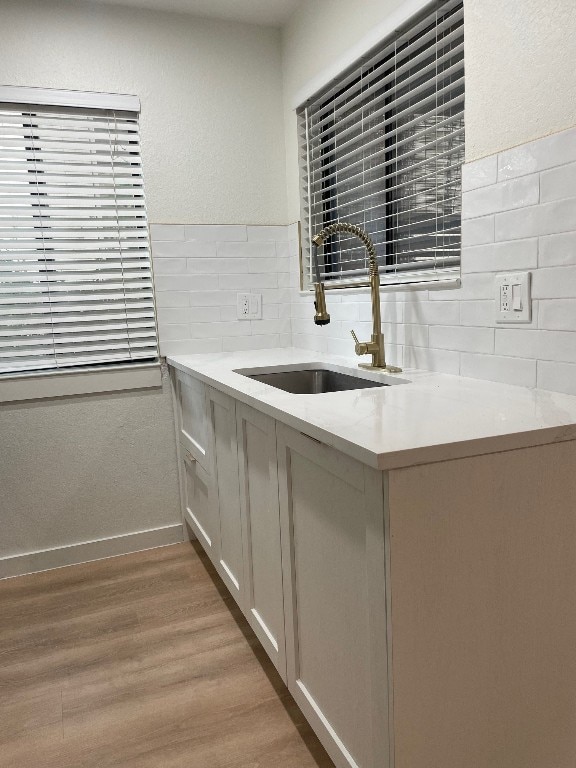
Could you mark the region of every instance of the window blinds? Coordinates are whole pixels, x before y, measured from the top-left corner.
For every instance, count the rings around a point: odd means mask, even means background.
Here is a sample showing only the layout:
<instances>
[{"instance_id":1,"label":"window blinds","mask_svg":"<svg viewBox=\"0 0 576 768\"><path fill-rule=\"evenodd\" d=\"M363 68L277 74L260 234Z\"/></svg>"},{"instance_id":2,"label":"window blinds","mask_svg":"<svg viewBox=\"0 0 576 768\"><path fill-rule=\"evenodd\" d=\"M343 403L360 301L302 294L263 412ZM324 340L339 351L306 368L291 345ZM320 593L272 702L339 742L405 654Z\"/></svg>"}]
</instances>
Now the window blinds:
<instances>
[{"instance_id":1,"label":"window blinds","mask_svg":"<svg viewBox=\"0 0 576 768\"><path fill-rule=\"evenodd\" d=\"M137 113L100 109L72 108L0 103L0 373L6 374L158 360L149 241L142 176Z\"/></svg>"},{"instance_id":2,"label":"window blinds","mask_svg":"<svg viewBox=\"0 0 576 768\"><path fill-rule=\"evenodd\" d=\"M462 0L447 0L435 3L431 8L312 98L298 111L301 163L304 250L308 255L304 266L310 280L310 237L323 227L337 220L353 223L367 231L376 245L382 282L393 284L448 279L459 274L461 199L461 167L464 157L464 53ZM337 287L367 283L366 251L356 239L343 235L328 240L319 256L324 259L322 274L328 286Z\"/></svg>"}]
</instances>

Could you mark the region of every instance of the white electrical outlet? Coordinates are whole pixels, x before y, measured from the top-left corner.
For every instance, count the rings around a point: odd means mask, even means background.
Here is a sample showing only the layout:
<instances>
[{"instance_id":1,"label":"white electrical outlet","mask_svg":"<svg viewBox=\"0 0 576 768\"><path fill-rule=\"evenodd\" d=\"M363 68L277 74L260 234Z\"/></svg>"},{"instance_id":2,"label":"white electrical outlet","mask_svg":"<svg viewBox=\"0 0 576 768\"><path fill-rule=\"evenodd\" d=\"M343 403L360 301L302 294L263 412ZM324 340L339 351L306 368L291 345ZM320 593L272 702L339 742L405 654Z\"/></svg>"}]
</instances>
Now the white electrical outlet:
<instances>
[{"instance_id":1,"label":"white electrical outlet","mask_svg":"<svg viewBox=\"0 0 576 768\"><path fill-rule=\"evenodd\" d=\"M237 296L237 318L240 320L247 320L262 319L262 294L238 293Z\"/></svg>"},{"instance_id":2,"label":"white electrical outlet","mask_svg":"<svg viewBox=\"0 0 576 768\"><path fill-rule=\"evenodd\" d=\"M531 273L527 272L520 273L502 274L495 275L495 283L496 323L531 323Z\"/></svg>"}]
</instances>

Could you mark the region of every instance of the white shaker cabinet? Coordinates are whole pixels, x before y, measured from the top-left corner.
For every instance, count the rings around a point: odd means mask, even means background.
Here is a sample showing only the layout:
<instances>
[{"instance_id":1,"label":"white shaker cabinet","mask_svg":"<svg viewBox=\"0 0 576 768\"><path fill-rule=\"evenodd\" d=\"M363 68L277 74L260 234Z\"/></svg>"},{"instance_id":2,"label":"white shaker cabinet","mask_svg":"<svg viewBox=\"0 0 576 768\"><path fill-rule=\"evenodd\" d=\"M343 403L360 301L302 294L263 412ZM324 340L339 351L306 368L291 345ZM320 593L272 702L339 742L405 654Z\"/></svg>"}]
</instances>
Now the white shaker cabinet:
<instances>
[{"instance_id":1,"label":"white shaker cabinet","mask_svg":"<svg viewBox=\"0 0 576 768\"><path fill-rule=\"evenodd\" d=\"M231 397L173 370L179 453L182 468L184 519L206 549L305 716L338 768L492 768L575 767L574 716L576 709L576 513L576 441L569 430L559 442L510 449L507 435L499 452L446 459L419 463L407 455L407 465L379 471Z\"/></svg>"},{"instance_id":2,"label":"white shaker cabinet","mask_svg":"<svg viewBox=\"0 0 576 768\"><path fill-rule=\"evenodd\" d=\"M284 604L282 576L281 545L276 448L276 424L273 419L241 403L237 403L237 433L239 458L240 500L246 546L244 563L247 592L246 614L252 628L282 677L286 681L286 657L284 627Z\"/></svg>"},{"instance_id":3,"label":"white shaker cabinet","mask_svg":"<svg viewBox=\"0 0 576 768\"><path fill-rule=\"evenodd\" d=\"M287 680L289 689L338 767L385 768L388 757L388 712L385 561L382 474L283 425L278 423L278 457L286 618Z\"/></svg>"}]
</instances>

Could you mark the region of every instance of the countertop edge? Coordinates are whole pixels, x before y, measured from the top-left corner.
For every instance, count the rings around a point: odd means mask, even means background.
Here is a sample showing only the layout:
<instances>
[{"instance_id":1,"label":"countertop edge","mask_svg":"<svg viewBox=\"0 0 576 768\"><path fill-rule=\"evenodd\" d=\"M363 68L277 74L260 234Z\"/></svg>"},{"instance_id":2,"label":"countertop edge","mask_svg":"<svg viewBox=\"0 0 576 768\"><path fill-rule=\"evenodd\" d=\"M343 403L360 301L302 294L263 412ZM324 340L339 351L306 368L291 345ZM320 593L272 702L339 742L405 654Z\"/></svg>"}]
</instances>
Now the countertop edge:
<instances>
[{"instance_id":1,"label":"countertop edge","mask_svg":"<svg viewBox=\"0 0 576 768\"><path fill-rule=\"evenodd\" d=\"M256 397L235 388L193 367L167 356L168 364L184 373L191 375L217 390L232 397L237 400L306 435L340 451L363 464L381 471L397 470L422 465L535 447L567 441L576 440L576 424L567 424L485 437L381 453L377 453L348 440L324 428L307 422L275 405L263 401Z\"/></svg>"}]
</instances>

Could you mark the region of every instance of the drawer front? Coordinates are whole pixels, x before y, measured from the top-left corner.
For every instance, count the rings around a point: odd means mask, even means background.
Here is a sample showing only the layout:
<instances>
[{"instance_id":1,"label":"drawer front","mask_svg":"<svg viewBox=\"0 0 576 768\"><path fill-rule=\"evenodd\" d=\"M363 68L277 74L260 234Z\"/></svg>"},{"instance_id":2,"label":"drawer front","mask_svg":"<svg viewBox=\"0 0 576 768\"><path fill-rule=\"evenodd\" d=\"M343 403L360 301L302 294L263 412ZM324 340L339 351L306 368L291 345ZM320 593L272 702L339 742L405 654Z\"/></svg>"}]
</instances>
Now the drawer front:
<instances>
[{"instance_id":1,"label":"drawer front","mask_svg":"<svg viewBox=\"0 0 576 768\"><path fill-rule=\"evenodd\" d=\"M175 372L175 390L177 417L177 425L180 442L184 447L205 470L210 471L209 440L209 428L207 414L206 387L201 381L179 371Z\"/></svg>"},{"instance_id":2,"label":"drawer front","mask_svg":"<svg viewBox=\"0 0 576 768\"><path fill-rule=\"evenodd\" d=\"M218 526L217 507L214 500L212 479L203 467L194 458L190 452L181 449L181 464L184 505L184 519L217 568L218 560Z\"/></svg>"}]
</instances>

